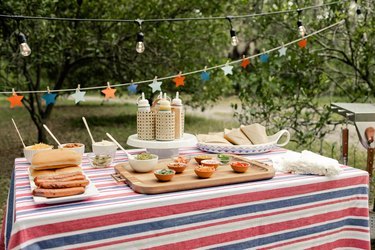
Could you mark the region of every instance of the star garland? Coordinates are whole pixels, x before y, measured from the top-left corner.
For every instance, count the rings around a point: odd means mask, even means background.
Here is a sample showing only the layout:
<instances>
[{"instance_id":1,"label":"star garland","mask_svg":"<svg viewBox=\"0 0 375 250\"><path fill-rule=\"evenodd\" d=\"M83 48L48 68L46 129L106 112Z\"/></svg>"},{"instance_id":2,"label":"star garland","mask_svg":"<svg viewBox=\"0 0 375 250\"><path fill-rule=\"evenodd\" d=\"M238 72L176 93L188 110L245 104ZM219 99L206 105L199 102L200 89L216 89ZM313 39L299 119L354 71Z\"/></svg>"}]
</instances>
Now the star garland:
<instances>
[{"instance_id":1,"label":"star garland","mask_svg":"<svg viewBox=\"0 0 375 250\"><path fill-rule=\"evenodd\" d=\"M254 55L242 58L243 59L229 62L223 65L218 65L203 69L185 73L180 72L178 75L163 77L158 80L172 79L176 86L177 87L185 85L186 76L193 74L200 73L201 80L204 82L210 80L211 76L208 71L220 68L223 71L224 75L233 75L233 67L231 64L241 63L240 66L245 69L250 64L250 60L259 57L261 63L267 63L270 57L268 53L278 51L278 57L286 56L287 48L289 46L296 43L302 49L306 48L307 44L307 38L344 23L344 20L338 22L306 35L303 37L282 45ZM138 84L147 83L152 82L148 86L152 88L152 92L161 91L162 81L158 81L156 76L155 79L135 82L112 85L113 87L128 86L128 91L132 93L136 93ZM11 92L0 92L0 94L13 94L6 99L10 102L10 107L12 108L16 106L22 106L22 100L24 96L15 94L14 88ZM85 91L81 91L79 87L75 89L65 89L55 90L52 92L63 92L70 91L68 92L76 91L71 95L77 103L84 100ZM57 94L51 93L48 87L47 88L47 93L42 96L47 106L55 103ZM100 91L105 95L105 99L115 98L116 89L112 88L107 82L107 87ZM42 93L46 91L38 90L36 91L18 91L18 93ZM103 87L98 86L96 87L81 88L85 90L102 89Z\"/></svg>"}]
</instances>

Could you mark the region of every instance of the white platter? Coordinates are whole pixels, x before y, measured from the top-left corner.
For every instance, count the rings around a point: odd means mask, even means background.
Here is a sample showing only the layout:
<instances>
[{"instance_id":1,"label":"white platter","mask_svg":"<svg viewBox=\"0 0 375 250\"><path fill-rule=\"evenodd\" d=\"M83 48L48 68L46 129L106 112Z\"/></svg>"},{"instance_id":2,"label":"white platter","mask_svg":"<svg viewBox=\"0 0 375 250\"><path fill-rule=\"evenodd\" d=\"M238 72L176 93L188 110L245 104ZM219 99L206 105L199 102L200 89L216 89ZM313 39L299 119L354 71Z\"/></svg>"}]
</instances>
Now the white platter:
<instances>
[{"instance_id":1,"label":"white platter","mask_svg":"<svg viewBox=\"0 0 375 250\"><path fill-rule=\"evenodd\" d=\"M82 194L63 197L51 198L41 197L37 196L33 196L33 199L36 204L53 204L69 202L83 200L88 198L99 194L99 192L95 186L88 177L89 176L85 175L88 180L89 180L89 184L86 188L84 193ZM29 178L31 189L32 190L37 187L34 182L33 178L31 175L30 171L28 169Z\"/></svg>"},{"instance_id":2,"label":"white platter","mask_svg":"<svg viewBox=\"0 0 375 250\"><path fill-rule=\"evenodd\" d=\"M220 153L243 154L258 154L268 152L275 148L284 146L288 143L290 139L290 135L289 131L285 130L281 130L275 134L268 137L268 143L263 144L249 145L234 145L214 143L208 143L198 142L197 145L198 148L203 151L215 153ZM279 141L284 134L287 137L283 143L279 143Z\"/></svg>"}]
</instances>

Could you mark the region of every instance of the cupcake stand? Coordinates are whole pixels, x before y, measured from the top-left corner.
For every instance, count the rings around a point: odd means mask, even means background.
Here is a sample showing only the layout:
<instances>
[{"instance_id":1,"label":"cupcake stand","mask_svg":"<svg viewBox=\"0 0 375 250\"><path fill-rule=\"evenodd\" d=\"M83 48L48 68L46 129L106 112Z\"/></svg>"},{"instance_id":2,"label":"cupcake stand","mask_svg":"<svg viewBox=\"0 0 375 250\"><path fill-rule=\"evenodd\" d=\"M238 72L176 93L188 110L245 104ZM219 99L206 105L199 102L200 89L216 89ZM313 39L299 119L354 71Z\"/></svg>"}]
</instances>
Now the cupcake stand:
<instances>
[{"instance_id":1,"label":"cupcake stand","mask_svg":"<svg viewBox=\"0 0 375 250\"><path fill-rule=\"evenodd\" d=\"M179 154L179 147L189 147L196 146L197 142L197 138L192 134L184 133L183 138L170 141L147 140L142 140L138 139L138 135L136 134L129 136L126 143L130 146L141 148L146 148L148 152L158 155L160 159L176 156Z\"/></svg>"}]
</instances>

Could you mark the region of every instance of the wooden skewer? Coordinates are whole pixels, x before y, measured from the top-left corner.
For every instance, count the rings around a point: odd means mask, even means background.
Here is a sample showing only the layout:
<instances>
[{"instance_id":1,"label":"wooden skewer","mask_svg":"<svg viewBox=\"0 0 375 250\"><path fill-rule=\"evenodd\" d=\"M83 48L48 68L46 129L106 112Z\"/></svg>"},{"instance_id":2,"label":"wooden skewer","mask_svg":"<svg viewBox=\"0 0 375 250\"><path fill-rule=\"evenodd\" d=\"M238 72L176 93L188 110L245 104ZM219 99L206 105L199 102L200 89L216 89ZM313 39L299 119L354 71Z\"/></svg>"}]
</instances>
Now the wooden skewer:
<instances>
[{"instance_id":1,"label":"wooden skewer","mask_svg":"<svg viewBox=\"0 0 375 250\"><path fill-rule=\"evenodd\" d=\"M92 144L96 143L95 142L95 140L94 140L90 130L87 122L85 118L86 117L82 117L82 119L85 125L90 137L92 141Z\"/></svg>"},{"instance_id":2,"label":"wooden skewer","mask_svg":"<svg viewBox=\"0 0 375 250\"><path fill-rule=\"evenodd\" d=\"M119 148L127 155L128 159L133 159L134 157L125 150L109 133L106 133L106 134Z\"/></svg>"},{"instance_id":3,"label":"wooden skewer","mask_svg":"<svg viewBox=\"0 0 375 250\"><path fill-rule=\"evenodd\" d=\"M24 148L26 148L26 146L20 133L13 118L11 119L17 132L20 139L22 143Z\"/></svg>"},{"instance_id":4,"label":"wooden skewer","mask_svg":"<svg viewBox=\"0 0 375 250\"><path fill-rule=\"evenodd\" d=\"M56 142L60 147L61 145L61 144L54 135L44 123L43 126L52 137Z\"/></svg>"}]
</instances>

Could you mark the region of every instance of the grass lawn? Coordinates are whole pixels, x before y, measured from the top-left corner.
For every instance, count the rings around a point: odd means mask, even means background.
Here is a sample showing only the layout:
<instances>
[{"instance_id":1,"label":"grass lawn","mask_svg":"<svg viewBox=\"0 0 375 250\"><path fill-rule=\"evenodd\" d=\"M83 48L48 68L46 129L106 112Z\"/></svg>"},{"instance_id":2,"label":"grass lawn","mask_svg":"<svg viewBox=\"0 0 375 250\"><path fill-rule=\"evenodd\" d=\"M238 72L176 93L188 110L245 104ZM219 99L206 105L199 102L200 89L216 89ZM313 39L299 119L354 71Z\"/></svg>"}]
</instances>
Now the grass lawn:
<instances>
[{"instance_id":1,"label":"grass lawn","mask_svg":"<svg viewBox=\"0 0 375 250\"><path fill-rule=\"evenodd\" d=\"M106 138L105 133L109 132L126 148L131 148L126 143L127 137L132 134L136 133L136 106L131 104L107 102L103 103L97 102L85 102L81 105L77 106L65 101L59 101L54 108L51 118L47 124L50 129L61 143L70 142L80 142L86 144L86 152L91 151L91 141L83 123L81 117L85 115L94 138L98 141ZM0 144L1 148L0 155L0 159L2 163L0 170L0 184L2 188L0 191L0 208L4 207L7 196L13 166L14 158L23 156L21 143L10 119L14 118L26 144L29 145L36 144L37 132L25 108L18 108L10 109L9 104L4 98L0 98L0 121L1 131ZM237 127L240 125L234 120L213 120L198 116L187 115L185 123L185 131L194 134L221 131L225 128ZM366 155L364 150L359 150L355 151L351 148L349 165L355 166L364 169L366 165ZM338 159L340 154L340 149L337 143L327 142L323 142L324 155ZM289 143L286 148L299 151L306 148L299 147L294 143ZM53 139L48 135L48 143L56 145ZM318 151L318 143L309 150ZM2 221L3 211L1 208L0 213L0 218Z\"/></svg>"}]
</instances>

